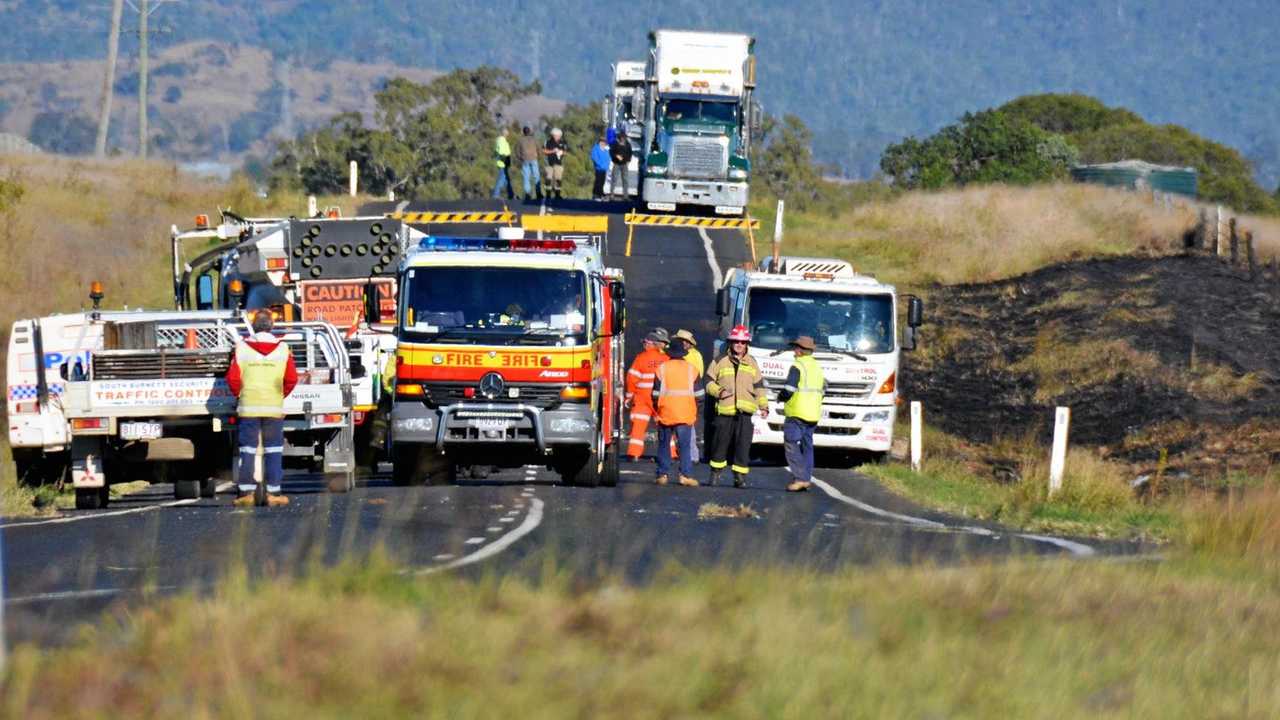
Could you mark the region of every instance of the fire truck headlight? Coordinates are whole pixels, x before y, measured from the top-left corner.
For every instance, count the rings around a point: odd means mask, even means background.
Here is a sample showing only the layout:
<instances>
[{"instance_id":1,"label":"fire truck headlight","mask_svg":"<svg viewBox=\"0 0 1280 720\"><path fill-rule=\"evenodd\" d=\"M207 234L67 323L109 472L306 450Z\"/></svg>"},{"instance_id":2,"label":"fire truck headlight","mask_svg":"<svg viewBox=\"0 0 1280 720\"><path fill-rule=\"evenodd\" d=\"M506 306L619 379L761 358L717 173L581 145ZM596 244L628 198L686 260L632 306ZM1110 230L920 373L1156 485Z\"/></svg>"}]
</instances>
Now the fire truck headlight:
<instances>
[{"instance_id":1,"label":"fire truck headlight","mask_svg":"<svg viewBox=\"0 0 1280 720\"><path fill-rule=\"evenodd\" d=\"M863 416L862 421L866 423L877 422L887 422L890 418L890 411L886 410L867 413Z\"/></svg>"},{"instance_id":2,"label":"fire truck headlight","mask_svg":"<svg viewBox=\"0 0 1280 720\"><path fill-rule=\"evenodd\" d=\"M592 423L587 420L576 418L555 418L551 420L550 426L551 432L558 434L580 433L592 431Z\"/></svg>"}]
</instances>

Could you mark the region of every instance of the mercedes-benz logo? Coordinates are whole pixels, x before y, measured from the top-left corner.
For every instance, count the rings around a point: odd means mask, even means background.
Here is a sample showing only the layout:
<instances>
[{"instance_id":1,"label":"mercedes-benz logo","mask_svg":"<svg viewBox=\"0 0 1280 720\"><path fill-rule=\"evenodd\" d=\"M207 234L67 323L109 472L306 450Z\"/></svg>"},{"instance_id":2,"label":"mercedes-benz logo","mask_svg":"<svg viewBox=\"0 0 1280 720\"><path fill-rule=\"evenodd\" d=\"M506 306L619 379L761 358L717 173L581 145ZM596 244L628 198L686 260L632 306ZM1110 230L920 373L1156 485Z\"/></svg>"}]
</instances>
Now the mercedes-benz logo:
<instances>
[{"instance_id":1,"label":"mercedes-benz logo","mask_svg":"<svg viewBox=\"0 0 1280 720\"><path fill-rule=\"evenodd\" d=\"M489 399L494 399L500 396L505 388L505 382L501 375L495 372L490 372L483 376L479 382L479 390L482 395Z\"/></svg>"}]
</instances>

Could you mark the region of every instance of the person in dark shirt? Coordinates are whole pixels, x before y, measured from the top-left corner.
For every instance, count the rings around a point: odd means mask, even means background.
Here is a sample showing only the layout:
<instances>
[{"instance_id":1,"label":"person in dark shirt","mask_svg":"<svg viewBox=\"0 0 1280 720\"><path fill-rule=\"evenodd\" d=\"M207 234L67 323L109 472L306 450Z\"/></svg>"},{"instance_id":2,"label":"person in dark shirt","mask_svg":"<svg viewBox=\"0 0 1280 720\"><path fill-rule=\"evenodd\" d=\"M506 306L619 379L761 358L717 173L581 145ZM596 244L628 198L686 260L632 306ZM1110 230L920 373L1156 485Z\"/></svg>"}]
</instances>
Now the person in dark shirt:
<instances>
[{"instance_id":1,"label":"person in dark shirt","mask_svg":"<svg viewBox=\"0 0 1280 720\"><path fill-rule=\"evenodd\" d=\"M544 146L543 152L547 159L546 174L546 192L548 197L562 198L562 182L564 167L564 157L569 150L563 139L562 132L559 128L553 128Z\"/></svg>"},{"instance_id":2,"label":"person in dark shirt","mask_svg":"<svg viewBox=\"0 0 1280 720\"><path fill-rule=\"evenodd\" d=\"M630 141L625 132L617 131L609 148L613 168L612 170L611 197L626 200L629 195L629 184L628 171L633 152Z\"/></svg>"}]
</instances>

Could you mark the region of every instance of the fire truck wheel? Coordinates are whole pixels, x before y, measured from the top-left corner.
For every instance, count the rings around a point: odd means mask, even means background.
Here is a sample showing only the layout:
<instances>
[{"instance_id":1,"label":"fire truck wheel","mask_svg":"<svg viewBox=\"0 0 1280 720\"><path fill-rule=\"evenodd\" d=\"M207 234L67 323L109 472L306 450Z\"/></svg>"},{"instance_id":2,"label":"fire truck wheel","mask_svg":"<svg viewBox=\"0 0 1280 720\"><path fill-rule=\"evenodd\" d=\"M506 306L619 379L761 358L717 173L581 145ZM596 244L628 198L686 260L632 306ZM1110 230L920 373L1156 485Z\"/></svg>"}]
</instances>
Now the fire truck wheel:
<instances>
[{"instance_id":1,"label":"fire truck wheel","mask_svg":"<svg viewBox=\"0 0 1280 720\"><path fill-rule=\"evenodd\" d=\"M327 488L330 493L347 493L354 489L355 485L354 472L341 472L339 473L330 473L325 476Z\"/></svg>"},{"instance_id":2,"label":"fire truck wheel","mask_svg":"<svg viewBox=\"0 0 1280 720\"><path fill-rule=\"evenodd\" d=\"M593 450L578 451L558 463L558 471L563 482L567 484L584 487L597 487L601 481L601 475L598 454Z\"/></svg>"},{"instance_id":3,"label":"fire truck wheel","mask_svg":"<svg viewBox=\"0 0 1280 720\"><path fill-rule=\"evenodd\" d=\"M109 495L108 487L104 486L100 488L75 488L75 506L77 510L89 510L105 508L107 506Z\"/></svg>"},{"instance_id":4,"label":"fire truck wheel","mask_svg":"<svg viewBox=\"0 0 1280 720\"><path fill-rule=\"evenodd\" d=\"M607 447L605 455L604 465L601 475L601 484L606 487L616 487L620 476L619 443L615 441Z\"/></svg>"},{"instance_id":5,"label":"fire truck wheel","mask_svg":"<svg viewBox=\"0 0 1280 720\"><path fill-rule=\"evenodd\" d=\"M175 499L183 500L200 498L201 493L201 481L198 479L175 479L173 483Z\"/></svg>"}]
</instances>

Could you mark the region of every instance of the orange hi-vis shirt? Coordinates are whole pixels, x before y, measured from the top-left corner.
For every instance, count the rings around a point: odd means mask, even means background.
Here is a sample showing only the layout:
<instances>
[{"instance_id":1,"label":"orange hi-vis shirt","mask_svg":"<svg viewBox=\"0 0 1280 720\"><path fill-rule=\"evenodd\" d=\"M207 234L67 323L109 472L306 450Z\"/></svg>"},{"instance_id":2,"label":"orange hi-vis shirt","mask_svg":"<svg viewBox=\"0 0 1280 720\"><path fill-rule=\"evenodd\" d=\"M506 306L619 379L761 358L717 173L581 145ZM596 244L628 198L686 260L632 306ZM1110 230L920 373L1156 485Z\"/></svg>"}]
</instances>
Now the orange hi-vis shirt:
<instances>
[{"instance_id":1,"label":"orange hi-vis shirt","mask_svg":"<svg viewBox=\"0 0 1280 720\"><path fill-rule=\"evenodd\" d=\"M637 355L628 372L626 383L626 398L634 402L634 406L647 407L652 407L653 400L652 395L657 368L670 358L661 350L647 349Z\"/></svg>"}]
</instances>

